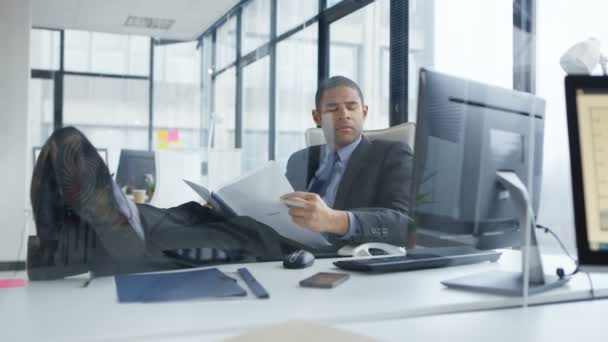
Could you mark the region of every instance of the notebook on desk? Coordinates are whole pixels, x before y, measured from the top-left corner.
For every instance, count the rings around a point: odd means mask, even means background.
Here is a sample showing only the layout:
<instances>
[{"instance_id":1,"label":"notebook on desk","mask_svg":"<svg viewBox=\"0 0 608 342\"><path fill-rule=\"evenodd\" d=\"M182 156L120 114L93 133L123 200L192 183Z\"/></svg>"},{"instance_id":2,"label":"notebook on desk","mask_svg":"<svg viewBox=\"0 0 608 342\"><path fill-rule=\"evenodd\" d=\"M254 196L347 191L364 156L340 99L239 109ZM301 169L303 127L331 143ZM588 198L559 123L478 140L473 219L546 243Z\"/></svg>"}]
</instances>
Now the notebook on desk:
<instances>
[{"instance_id":1,"label":"notebook on desk","mask_svg":"<svg viewBox=\"0 0 608 342\"><path fill-rule=\"evenodd\" d=\"M371 273L380 273L417 270L470 264L488 261L496 262L502 253L491 250L483 251L467 246L452 247L427 248L412 250L408 250L408 254L404 256L370 257L336 261L334 265L341 269Z\"/></svg>"}]
</instances>

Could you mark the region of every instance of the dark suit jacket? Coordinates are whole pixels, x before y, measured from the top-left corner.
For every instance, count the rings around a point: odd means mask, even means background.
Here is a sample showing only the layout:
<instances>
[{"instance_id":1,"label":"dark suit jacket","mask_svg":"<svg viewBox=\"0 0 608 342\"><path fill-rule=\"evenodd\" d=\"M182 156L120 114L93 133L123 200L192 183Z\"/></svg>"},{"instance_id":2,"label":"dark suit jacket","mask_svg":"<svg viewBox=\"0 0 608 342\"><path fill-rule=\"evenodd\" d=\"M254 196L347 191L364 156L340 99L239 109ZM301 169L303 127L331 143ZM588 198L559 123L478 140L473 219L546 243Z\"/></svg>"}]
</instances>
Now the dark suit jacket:
<instances>
[{"instance_id":1,"label":"dark suit jacket","mask_svg":"<svg viewBox=\"0 0 608 342\"><path fill-rule=\"evenodd\" d=\"M361 235L348 241L334 237L329 240L335 245L340 245L352 243L377 242L384 242L404 246L406 241L407 228L409 220L408 213L410 201L410 188L412 161L412 152L404 143L379 140L370 141L364 137L352 154L337 191L333 209L348 210L356 216L360 223ZM316 145L296 152L289 158L286 176L296 191L306 191L307 186L318 168L320 163L321 145Z\"/></svg>"}]
</instances>

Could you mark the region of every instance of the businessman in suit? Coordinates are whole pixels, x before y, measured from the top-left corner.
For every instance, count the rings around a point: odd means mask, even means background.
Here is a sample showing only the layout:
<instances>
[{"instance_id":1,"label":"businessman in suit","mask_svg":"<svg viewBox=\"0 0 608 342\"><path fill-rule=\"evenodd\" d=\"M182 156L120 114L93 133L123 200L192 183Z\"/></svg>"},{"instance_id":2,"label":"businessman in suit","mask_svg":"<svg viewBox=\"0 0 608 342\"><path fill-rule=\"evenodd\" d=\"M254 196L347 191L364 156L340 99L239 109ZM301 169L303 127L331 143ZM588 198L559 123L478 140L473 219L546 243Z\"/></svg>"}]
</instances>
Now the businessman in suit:
<instances>
[{"instance_id":1,"label":"businessman in suit","mask_svg":"<svg viewBox=\"0 0 608 342\"><path fill-rule=\"evenodd\" d=\"M93 270L97 275L147 271L222 262L276 260L292 250L306 247L284 238L268 227L247 217L225 217L211 208L190 202L167 210L129 202L112 179L107 168L94 147L83 134L73 127L67 127L55 131L44 145L34 169L30 193L37 235L29 239L27 260L30 279L53 279ZM313 120L323 128L328 144L296 152L288 163L287 176L296 191L283 197L299 203L298 207L289 209L294 221L307 229L325 233L336 247L348 243L378 241L404 245L406 230L411 153L403 144L378 141L370 142L360 134L368 111L358 86L347 78L335 77L324 82L317 91Z\"/></svg>"},{"instance_id":2,"label":"businessman in suit","mask_svg":"<svg viewBox=\"0 0 608 342\"><path fill-rule=\"evenodd\" d=\"M362 93L358 85L346 77L334 76L321 83L316 93L315 102L316 107L312 112L313 121L321 127L327 143L298 151L291 156L288 162L286 175L296 191L282 197L300 204L290 208L289 212L295 223L314 231L325 233L334 245L353 244L375 241L401 245L405 244L408 221L409 192L412 162L412 151L403 143L378 140L371 141L362 135L363 126L368 114L368 107L364 102Z\"/></svg>"}]
</instances>

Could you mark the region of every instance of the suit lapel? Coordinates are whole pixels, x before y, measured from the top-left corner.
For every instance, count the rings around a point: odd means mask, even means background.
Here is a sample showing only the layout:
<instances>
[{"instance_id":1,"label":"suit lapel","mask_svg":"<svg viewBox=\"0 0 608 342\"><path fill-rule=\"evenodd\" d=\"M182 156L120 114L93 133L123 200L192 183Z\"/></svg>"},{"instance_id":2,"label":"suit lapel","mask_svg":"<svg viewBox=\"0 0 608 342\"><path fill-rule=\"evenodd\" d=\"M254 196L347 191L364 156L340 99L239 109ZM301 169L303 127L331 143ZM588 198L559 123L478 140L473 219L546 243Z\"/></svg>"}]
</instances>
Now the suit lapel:
<instances>
[{"instance_id":1,"label":"suit lapel","mask_svg":"<svg viewBox=\"0 0 608 342\"><path fill-rule=\"evenodd\" d=\"M370 146L370 144L367 138L363 137L360 143L353 152L350 158L344 174L339 185L333 208L338 209L343 208L349 191L351 188L354 181L359 173L365 165L365 157Z\"/></svg>"},{"instance_id":2,"label":"suit lapel","mask_svg":"<svg viewBox=\"0 0 608 342\"><path fill-rule=\"evenodd\" d=\"M303 189L306 189L311 180L315 174L320 164L321 145L316 145L309 148L309 152L308 156L307 165L306 182L304 185Z\"/></svg>"}]
</instances>

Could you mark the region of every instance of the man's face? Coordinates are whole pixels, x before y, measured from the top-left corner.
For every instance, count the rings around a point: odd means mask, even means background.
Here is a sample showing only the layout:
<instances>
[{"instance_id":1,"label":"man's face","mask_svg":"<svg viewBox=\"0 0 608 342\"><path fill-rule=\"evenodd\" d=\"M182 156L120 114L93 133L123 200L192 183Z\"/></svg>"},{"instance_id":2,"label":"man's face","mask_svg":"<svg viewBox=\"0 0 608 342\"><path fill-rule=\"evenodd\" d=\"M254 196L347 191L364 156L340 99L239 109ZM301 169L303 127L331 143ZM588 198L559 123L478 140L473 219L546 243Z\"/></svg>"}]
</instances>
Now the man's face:
<instances>
[{"instance_id":1,"label":"man's face","mask_svg":"<svg viewBox=\"0 0 608 342\"><path fill-rule=\"evenodd\" d=\"M352 143L360 137L362 133L363 125L367 116L368 109L367 105L363 105L357 91L355 89L345 86L338 86L325 91L321 99L318 110L313 110L313 119L323 130L328 145L338 149Z\"/></svg>"}]
</instances>

